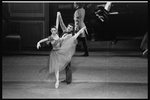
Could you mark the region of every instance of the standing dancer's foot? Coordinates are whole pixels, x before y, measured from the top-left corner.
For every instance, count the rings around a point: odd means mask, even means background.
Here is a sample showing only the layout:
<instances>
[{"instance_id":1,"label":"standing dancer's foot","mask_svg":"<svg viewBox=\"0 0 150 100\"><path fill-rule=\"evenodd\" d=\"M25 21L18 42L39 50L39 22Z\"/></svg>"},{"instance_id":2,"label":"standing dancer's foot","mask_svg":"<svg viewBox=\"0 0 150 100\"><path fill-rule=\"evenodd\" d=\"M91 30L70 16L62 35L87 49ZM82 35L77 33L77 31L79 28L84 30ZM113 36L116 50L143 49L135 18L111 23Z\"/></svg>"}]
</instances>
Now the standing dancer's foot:
<instances>
[{"instance_id":1,"label":"standing dancer's foot","mask_svg":"<svg viewBox=\"0 0 150 100\"><path fill-rule=\"evenodd\" d=\"M90 55L85 53L84 55L81 55L85 57L89 56Z\"/></svg>"},{"instance_id":2,"label":"standing dancer's foot","mask_svg":"<svg viewBox=\"0 0 150 100\"><path fill-rule=\"evenodd\" d=\"M59 86L59 81L56 81L55 86L55 88L58 88Z\"/></svg>"},{"instance_id":3,"label":"standing dancer's foot","mask_svg":"<svg viewBox=\"0 0 150 100\"><path fill-rule=\"evenodd\" d=\"M60 82L64 83L71 84L71 82L64 80Z\"/></svg>"}]
</instances>

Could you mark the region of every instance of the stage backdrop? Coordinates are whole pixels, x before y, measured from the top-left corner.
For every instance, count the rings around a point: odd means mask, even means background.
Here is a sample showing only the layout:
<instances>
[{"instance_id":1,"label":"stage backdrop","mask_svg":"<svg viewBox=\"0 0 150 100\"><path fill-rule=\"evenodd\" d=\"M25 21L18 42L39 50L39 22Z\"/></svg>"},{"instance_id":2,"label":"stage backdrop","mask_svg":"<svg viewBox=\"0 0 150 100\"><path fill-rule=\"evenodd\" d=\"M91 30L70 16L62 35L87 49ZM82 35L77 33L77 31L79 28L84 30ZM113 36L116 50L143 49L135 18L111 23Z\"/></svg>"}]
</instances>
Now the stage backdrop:
<instances>
[{"instance_id":1,"label":"stage backdrop","mask_svg":"<svg viewBox=\"0 0 150 100\"><path fill-rule=\"evenodd\" d=\"M62 13L63 19L66 25L69 23L73 23L73 14L74 12L73 7L73 3L33 3L12 3L6 2L8 3L2 3L3 19L3 27L8 31L3 32L3 40L5 40L5 37L9 34L19 34L21 37L21 50L23 50L25 48L31 48L36 49L36 45L39 40L46 37L50 35L50 29L51 25L55 25L56 21L56 17L57 11L60 11ZM7 24L10 23L11 23L13 27L17 32L18 33L13 33L13 31L8 29L12 29L10 25ZM11 28L7 28L8 25ZM7 19L8 21L8 22L6 21Z\"/></svg>"}]
</instances>

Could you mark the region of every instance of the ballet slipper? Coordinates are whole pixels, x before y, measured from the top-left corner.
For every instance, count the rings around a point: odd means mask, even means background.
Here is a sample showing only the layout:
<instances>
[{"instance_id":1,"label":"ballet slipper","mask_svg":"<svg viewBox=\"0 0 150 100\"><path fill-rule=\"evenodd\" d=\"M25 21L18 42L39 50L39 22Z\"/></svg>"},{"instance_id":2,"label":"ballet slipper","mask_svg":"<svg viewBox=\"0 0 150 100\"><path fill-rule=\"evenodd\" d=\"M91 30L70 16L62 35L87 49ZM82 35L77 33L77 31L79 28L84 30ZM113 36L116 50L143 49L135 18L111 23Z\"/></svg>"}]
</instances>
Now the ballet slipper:
<instances>
[{"instance_id":1,"label":"ballet slipper","mask_svg":"<svg viewBox=\"0 0 150 100\"><path fill-rule=\"evenodd\" d=\"M55 86L55 88L58 88L59 86L59 81L56 81Z\"/></svg>"}]
</instances>

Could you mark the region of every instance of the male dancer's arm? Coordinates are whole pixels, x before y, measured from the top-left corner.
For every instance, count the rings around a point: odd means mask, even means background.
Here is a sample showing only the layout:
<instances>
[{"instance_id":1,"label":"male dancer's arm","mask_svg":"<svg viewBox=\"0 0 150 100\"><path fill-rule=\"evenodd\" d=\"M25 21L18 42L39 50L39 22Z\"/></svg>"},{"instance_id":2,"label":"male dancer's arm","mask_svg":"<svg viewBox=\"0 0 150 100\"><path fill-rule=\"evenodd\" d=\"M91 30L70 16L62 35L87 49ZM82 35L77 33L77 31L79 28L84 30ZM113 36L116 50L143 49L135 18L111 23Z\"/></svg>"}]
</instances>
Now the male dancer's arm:
<instances>
[{"instance_id":1,"label":"male dancer's arm","mask_svg":"<svg viewBox=\"0 0 150 100\"><path fill-rule=\"evenodd\" d=\"M81 19L84 23L85 13L85 9L83 8L84 9L80 9L78 13L79 15L79 20L81 23ZM88 34L87 27L86 29L85 27L85 31L88 36Z\"/></svg>"},{"instance_id":2,"label":"male dancer's arm","mask_svg":"<svg viewBox=\"0 0 150 100\"><path fill-rule=\"evenodd\" d=\"M74 14L74 22L79 22L80 16L80 14L79 9L77 9Z\"/></svg>"},{"instance_id":3,"label":"male dancer's arm","mask_svg":"<svg viewBox=\"0 0 150 100\"><path fill-rule=\"evenodd\" d=\"M76 32L79 31L79 21L80 15L79 14L79 10L77 9L74 14L74 18L75 30Z\"/></svg>"}]
</instances>

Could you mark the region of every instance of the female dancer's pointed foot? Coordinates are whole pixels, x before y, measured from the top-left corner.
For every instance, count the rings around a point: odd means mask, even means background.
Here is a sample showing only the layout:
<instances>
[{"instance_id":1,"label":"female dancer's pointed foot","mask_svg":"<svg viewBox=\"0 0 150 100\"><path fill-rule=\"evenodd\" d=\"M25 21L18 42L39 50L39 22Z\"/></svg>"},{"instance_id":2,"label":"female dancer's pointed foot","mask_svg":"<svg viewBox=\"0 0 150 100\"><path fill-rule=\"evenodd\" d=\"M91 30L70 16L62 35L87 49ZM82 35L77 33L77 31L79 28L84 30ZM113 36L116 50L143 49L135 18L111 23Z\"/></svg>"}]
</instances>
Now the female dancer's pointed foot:
<instances>
[{"instance_id":1,"label":"female dancer's pointed foot","mask_svg":"<svg viewBox=\"0 0 150 100\"><path fill-rule=\"evenodd\" d=\"M58 88L59 86L59 81L56 81L55 86L55 88Z\"/></svg>"}]
</instances>

